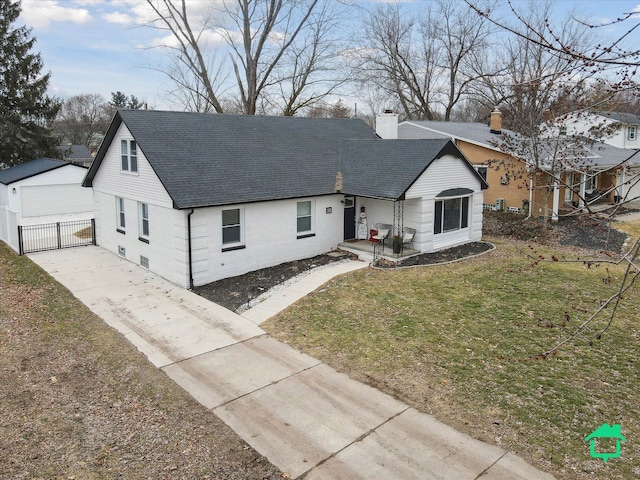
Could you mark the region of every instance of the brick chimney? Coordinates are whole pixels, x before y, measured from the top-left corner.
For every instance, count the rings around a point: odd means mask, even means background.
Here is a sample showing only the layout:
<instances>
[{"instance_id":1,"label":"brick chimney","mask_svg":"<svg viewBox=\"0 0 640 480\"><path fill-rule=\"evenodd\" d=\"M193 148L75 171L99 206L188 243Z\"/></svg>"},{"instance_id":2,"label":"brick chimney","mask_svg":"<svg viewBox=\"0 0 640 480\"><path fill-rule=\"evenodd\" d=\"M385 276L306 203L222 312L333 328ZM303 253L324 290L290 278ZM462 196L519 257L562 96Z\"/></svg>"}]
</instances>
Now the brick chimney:
<instances>
[{"instance_id":1,"label":"brick chimney","mask_svg":"<svg viewBox=\"0 0 640 480\"><path fill-rule=\"evenodd\" d=\"M502 126L502 115L497 106L491 113L490 120L490 132L494 134L501 134Z\"/></svg>"},{"instance_id":2,"label":"brick chimney","mask_svg":"<svg viewBox=\"0 0 640 480\"><path fill-rule=\"evenodd\" d=\"M398 139L398 119L399 115L394 113L390 110L385 110L384 112L377 115L375 129L378 136L383 139Z\"/></svg>"}]
</instances>

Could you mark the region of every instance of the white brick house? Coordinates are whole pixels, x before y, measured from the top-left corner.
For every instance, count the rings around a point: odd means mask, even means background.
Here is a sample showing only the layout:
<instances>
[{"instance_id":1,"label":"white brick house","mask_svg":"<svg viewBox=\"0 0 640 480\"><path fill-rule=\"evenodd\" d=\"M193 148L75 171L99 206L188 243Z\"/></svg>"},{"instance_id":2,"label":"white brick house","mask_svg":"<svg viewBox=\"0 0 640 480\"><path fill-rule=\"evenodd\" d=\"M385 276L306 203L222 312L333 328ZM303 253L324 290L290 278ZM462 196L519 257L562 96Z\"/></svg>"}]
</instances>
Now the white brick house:
<instances>
[{"instance_id":1,"label":"white brick house","mask_svg":"<svg viewBox=\"0 0 640 480\"><path fill-rule=\"evenodd\" d=\"M383 141L362 120L243 116L131 110L119 110L82 185L93 189L97 244L143 266L177 284L189 288L288 261L310 257L335 249L341 241L355 237L355 212L366 204L371 223L393 219L395 203L404 203L404 225L417 229L414 246L425 252L480 239L482 220L482 191L487 185L449 140ZM436 219L447 228L433 226ZM457 206L455 213L446 213Z\"/></svg>"}]
</instances>

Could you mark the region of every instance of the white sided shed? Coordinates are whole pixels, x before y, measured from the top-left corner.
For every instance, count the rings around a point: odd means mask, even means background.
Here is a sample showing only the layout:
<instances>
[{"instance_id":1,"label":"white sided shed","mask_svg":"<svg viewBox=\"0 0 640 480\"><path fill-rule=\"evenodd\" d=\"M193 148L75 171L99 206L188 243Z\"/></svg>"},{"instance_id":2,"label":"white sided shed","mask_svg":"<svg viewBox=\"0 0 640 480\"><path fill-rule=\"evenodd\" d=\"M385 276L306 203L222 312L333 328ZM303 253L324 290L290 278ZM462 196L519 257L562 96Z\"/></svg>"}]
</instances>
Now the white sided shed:
<instances>
[{"instance_id":1,"label":"white sided shed","mask_svg":"<svg viewBox=\"0 0 640 480\"><path fill-rule=\"evenodd\" d=\"M18 226L41 224L60 221L88 219L93 217L93 203L91 190L80 186L86 173L86 168L60 160L45 158L41 158L0 171L0 239L19 252Z\"/></svg>"}]
</instances>

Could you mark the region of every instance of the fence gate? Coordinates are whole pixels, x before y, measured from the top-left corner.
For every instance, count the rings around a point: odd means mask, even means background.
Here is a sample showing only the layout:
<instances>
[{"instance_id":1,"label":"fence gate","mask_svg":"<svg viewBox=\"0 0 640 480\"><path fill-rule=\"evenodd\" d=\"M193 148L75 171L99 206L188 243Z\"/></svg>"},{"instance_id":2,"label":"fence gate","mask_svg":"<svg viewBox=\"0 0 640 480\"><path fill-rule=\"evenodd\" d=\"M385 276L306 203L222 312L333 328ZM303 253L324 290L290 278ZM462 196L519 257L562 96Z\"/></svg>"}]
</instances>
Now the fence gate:
<instances>
[{"instance_id":1,"label":"fence gate","mask_svg":"<svg viewBox=\"0 0 640 480\"><path fill-rule=\"evenodd\" d=\"M83 220L51 223L47 224L18 226L19 248L20 255L42 251L59 249L79 246L96 245L95 230L95 219Z\"/></svg>"}]
</instances>

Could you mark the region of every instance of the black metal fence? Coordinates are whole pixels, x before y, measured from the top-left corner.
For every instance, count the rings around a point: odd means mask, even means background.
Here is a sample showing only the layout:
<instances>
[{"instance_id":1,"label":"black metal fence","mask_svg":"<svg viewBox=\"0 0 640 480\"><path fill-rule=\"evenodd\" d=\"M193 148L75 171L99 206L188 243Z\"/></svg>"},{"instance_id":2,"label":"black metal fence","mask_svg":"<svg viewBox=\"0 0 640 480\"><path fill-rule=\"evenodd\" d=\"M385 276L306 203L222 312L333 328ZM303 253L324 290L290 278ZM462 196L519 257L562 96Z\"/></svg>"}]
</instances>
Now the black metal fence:
<instances>
[{"instance_id":1,"label":"black metal fence","mask_svg":"<svg viewBox=\"0 0 640 480\"><path fill-rule=\"evenodd\" d=\"M95 219L83 220L51 223L47 224L18 226L19 246L19 252L21 256L28 253L89 245L96 245L95 228Z\"/></svg>"}]
</instances>

